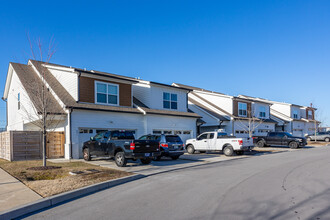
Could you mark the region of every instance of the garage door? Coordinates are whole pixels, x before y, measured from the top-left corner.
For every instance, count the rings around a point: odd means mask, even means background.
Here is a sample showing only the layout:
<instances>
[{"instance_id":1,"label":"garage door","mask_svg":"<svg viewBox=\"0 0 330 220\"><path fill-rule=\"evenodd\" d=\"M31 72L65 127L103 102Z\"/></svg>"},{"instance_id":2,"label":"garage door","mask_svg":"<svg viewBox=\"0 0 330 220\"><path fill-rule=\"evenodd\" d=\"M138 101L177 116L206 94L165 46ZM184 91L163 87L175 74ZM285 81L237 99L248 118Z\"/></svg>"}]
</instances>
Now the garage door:
<instances>
[{"instance_id":1,"label":"garage door","mask_svg":"<svg viewBox=\"0 0 330 220\"><path fill-rule=\"evenodd\" d=\"M301 137L305 136L303 134L303 130L301 129L294 129L293 132L293 136Z\"/></svg>"}]
</instances>

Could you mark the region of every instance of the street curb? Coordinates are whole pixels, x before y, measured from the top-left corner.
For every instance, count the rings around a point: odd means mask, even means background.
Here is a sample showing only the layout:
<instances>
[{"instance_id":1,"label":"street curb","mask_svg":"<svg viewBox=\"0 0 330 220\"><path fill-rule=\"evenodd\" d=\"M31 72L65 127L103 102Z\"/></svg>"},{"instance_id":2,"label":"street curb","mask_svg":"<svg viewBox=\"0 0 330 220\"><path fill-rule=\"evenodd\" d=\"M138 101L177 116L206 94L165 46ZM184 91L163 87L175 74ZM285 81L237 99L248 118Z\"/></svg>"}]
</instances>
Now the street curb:
<instances>
[{"instance_id":1,"label":"street curb","mask_svg":"<svg viewBox=\"0 0 330 220\"><path fill-rule=\"evenodd\" d=\"M0 212L0 220L4 220L17 218L21 216L26 215L30 213L35 212L42 209L49 208L58 204L84 196L93 193L106 189L119 185L136 180L146 177L146 175L136 174L130 176L104 182L95 184L90 186L88 186L64 193L46 198L41 199L28 204L23 205L6 211Z\"/></svg>"}]
</instances>

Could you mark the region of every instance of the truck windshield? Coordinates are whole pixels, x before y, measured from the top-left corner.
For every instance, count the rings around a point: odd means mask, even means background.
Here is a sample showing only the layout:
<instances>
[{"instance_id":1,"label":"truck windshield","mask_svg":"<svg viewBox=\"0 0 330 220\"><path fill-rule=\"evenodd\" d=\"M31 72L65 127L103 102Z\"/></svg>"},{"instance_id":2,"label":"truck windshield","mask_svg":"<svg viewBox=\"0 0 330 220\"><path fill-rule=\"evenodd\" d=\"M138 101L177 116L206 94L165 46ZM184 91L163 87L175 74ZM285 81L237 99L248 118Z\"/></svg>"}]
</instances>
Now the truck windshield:
<instances>
[{"instance_id":1,"label":"truck windshield","mask_svg":"<svg viewBox=\"0 0 330 220\"><path fill-rule=\"evenodd\" d=\"M97 134L93 137L93 140L97 140L96 141L100 140L105 136L103 135L107 132L103 131L105 132L101 132Z\"/></svg>"},{"instance_id":2,"label":"truck windshield","mask_svg":"<svg viewBox=\"0 0 330 220\"><path fill-rule=\"evenodd\" d=\"M171 136L166 136L166 142L182 142L181 138L179 136L173 135Z\"/></svg>"},{"instance_id":3,"label":"truck windshield","mask_svg":"<svg viewBox=\"0 0 330 220\"><path fill-rule=\"evenodd\" d=\"M286 132L284 132L285 135L289 137L293 137L292 136L290 133Z\"/></svg>"}]
</instances>

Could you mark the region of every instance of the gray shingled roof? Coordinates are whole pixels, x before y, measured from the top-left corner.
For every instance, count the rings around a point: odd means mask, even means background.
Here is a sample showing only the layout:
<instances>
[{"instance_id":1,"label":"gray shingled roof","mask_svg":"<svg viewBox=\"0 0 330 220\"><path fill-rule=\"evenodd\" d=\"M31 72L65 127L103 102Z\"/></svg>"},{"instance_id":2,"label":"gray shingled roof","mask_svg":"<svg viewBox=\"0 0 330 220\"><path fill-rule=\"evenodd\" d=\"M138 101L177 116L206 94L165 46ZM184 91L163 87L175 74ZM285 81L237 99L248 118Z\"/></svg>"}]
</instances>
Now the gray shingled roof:
<instances>
[{"instance_id":1,"label":"gray shingled roof","mask_svg":"<svg viewBox=\"0 0 330 220\"><path fill-rule=\"evenodd\" d=\"M41 98L42 88L43 81L42 83L41 79L37 75L31 66L22 64L15 63L11 63L12 66L28 95L33 105L36 109L38 113L42 113L43 101ZM46 89L45 97L44 101L46 102L45 109L46 107L46 112L52 114L65 114L64 110L62 108L51 93Z\"/></svg>"}]
</instances>

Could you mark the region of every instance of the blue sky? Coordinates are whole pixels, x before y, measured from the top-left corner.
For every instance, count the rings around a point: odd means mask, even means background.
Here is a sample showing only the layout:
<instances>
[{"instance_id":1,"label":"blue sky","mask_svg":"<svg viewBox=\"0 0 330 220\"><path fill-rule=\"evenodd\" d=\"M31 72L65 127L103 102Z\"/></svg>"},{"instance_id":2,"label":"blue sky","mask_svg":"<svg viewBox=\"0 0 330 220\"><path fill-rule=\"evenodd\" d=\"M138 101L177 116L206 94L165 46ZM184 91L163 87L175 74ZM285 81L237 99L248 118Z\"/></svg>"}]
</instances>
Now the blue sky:
<instances>
[{"instance_id":1,"label":"blue sky","mask_svg":"<svg viewBox=\"0 0 330 220\"><path fill-rule=\"evenodd\" d=\"M88 1L5 1L1 3L0 14L0 92L3 92L9 62L17 62L26 63L31 56L26 33L34 40L40 37L46 48L51 36L55 36L56 52L51 62L66 65L115 73L165 83L177 82L233 95L241 94L304 105L314 104L319 110L320 117L330 126L330 103L329 99L330 63L330 1L283 1L279 0L275 1L237 1L233 0L221 1L120 1ZM0 127L5 126L5 102L0 103Z\"/></svg>"}]
</instances>

